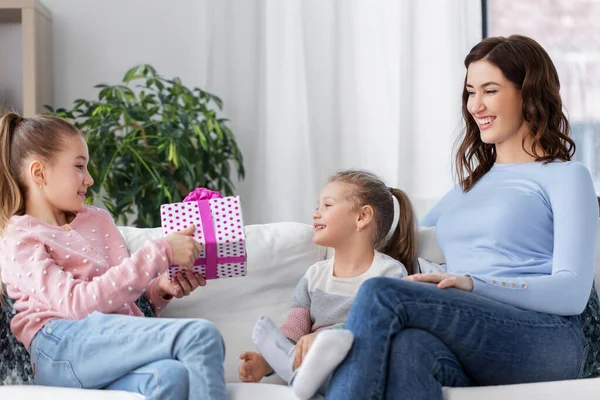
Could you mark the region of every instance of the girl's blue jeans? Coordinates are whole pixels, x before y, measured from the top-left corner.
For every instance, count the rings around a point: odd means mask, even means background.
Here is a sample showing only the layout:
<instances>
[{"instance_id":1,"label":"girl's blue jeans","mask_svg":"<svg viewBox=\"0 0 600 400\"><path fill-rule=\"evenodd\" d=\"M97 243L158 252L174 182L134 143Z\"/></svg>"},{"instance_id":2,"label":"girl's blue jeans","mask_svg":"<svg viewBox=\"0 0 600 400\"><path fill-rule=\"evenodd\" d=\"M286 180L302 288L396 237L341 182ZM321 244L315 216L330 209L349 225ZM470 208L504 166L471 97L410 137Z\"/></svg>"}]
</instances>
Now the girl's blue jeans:
<instances>
[{"instance_id":1,"label":"girl's blue jeans","mask_svg":"<svg viewBox=\"0 0 600 400\"><path fill-rule=\"evenodd\" d=\"M361 285L345 326L355 335L354 344L347 357L333 375L326 399L346 400L351 399L370 400L381 399L442 400L442 386L498 385L573 379L581 377L589 345L583 334L578 316L563 317L524 310L471 293L455 289L440 289L435 285L382 277L370 279Z\"/></svg>"},{"instance_id":2,"label":"girl's blue jeans","mask_svg":"<svg viewBox=\"0 0 600 400\"><path fill-rule=\"evenodd\" d=\"M96 389L123 390L142 394L148 399L202 399L227 400L223 366L225 349L221 335L215 326L206 320L194 319L165 319L110 315L94 312L85 319L76 321L60 319L50 320L36 335L30 347L31 360L34 367L35 383L40 385Z\"/></svg>"}]
</instances>

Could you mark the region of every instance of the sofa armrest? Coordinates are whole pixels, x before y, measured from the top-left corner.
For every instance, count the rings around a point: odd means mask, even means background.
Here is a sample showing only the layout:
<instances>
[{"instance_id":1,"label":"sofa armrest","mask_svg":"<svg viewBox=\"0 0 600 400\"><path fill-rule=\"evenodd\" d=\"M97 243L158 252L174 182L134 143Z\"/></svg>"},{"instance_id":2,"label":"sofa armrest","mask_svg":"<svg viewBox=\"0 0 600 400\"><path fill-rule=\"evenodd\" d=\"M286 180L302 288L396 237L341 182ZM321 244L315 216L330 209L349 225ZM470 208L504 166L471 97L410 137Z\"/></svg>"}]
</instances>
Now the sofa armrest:
<instances>
[{"instance_id":1,"label":"sofa armrest","mask_svg":"<svg viewBox=\"0 0 600 400\"><path fill-rule=\"evenodd\" d=\"M418 256L434 263L441 264L445 263L445 259L443 254L437 243L435 232L435 227L419 227L418 248Z\"/></svg>"}]
</instances>

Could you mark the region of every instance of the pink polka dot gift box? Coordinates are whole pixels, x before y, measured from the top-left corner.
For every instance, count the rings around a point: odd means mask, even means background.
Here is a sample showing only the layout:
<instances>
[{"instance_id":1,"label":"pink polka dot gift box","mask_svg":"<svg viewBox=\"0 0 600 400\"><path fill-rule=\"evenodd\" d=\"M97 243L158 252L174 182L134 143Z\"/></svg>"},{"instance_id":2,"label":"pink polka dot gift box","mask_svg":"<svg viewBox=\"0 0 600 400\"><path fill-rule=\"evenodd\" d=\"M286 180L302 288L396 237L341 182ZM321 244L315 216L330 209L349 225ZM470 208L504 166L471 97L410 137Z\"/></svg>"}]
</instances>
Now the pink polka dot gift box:
<instances>
[{"instance_id":1,"label":"pink polka dot gift box","mask_svg":"<svg viewBox=\"0 0 600 400\"><path fill-rule=\"evenodd\" d=\"M245 276L247 271L247 254L241 205L239 196L222 197L219 193L202 188L195 190L180 203L167 204L161 205L161 221L163 236L181 230L193 223L196 227L193 238L203 245L203 249L194 265L193 270L199 273L207 279L213 279ZM183 270L182 266L173 265L168 268L169 278L171 282L178 271Z\"/></svg>"}]
</instances>

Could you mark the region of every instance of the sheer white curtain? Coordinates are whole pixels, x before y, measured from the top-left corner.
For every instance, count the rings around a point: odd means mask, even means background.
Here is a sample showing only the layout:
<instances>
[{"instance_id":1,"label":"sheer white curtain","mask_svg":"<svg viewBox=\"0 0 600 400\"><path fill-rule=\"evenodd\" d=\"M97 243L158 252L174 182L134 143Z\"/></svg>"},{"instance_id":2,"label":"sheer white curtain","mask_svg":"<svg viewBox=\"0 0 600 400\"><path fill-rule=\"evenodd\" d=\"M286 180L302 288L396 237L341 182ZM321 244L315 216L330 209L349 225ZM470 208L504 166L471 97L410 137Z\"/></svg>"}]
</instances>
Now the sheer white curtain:
<instances>
[{"instance_id":1,"label":"sheer white curtain","mask_svg":"<svg viewBox=\"0 0 600 400\"><path fill-rule=\"evenodd\" d=\"M452 185L451 150L460 122L460 96L464 75L462 60L470 48L481 39L480 2L471 0L236 0L220 0L207 2L205 18L207 36L200 47L207 48L207 89L223 97L226 113L244 154L247 176L237 187L242 198L246 223L263 223L277 221L309 221L320 189L328 176L337 170L349 168L368 169L383 177L387 184L407 190L421 214Z\"/></svg>"}]
</instances>

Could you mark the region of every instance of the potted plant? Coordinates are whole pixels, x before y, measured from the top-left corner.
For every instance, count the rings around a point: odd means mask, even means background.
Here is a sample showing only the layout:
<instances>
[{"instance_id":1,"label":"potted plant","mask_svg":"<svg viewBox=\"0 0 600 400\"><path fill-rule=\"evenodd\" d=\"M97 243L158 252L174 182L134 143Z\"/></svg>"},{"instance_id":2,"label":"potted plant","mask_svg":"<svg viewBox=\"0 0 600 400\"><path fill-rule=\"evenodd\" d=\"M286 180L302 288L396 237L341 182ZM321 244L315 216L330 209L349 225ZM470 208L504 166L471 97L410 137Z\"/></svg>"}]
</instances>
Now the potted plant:
<instances>
[{"instance_id":1,"label":"potted plant","mask_svg":"<svg viewBox=\"0 0 600 400\"><path fill-rule=\"evenodd\" d=\"M51 114L69 120L79 128L86 138L90 154L89 171L96 180L86 201L89 205L100 199L116 220L124 224L131 223L139 227L160 227L160 204L178 202L196 187L204 187L229 195L233 194L234 186L231 179L233 169L241 180L244 176L243 157L225 118L218 117L218 112L222 110L222 102L218 97L198 88L190 89L184 86L179 78L167 79L159 75L151 65L140 65L129 69L123 79L123 84L111 86L102 84L95 86L99 91L97 100L76 99L72 109L46 107ZM133 82L142 82L132 88Z\"/></svg>"}]
</instances>

